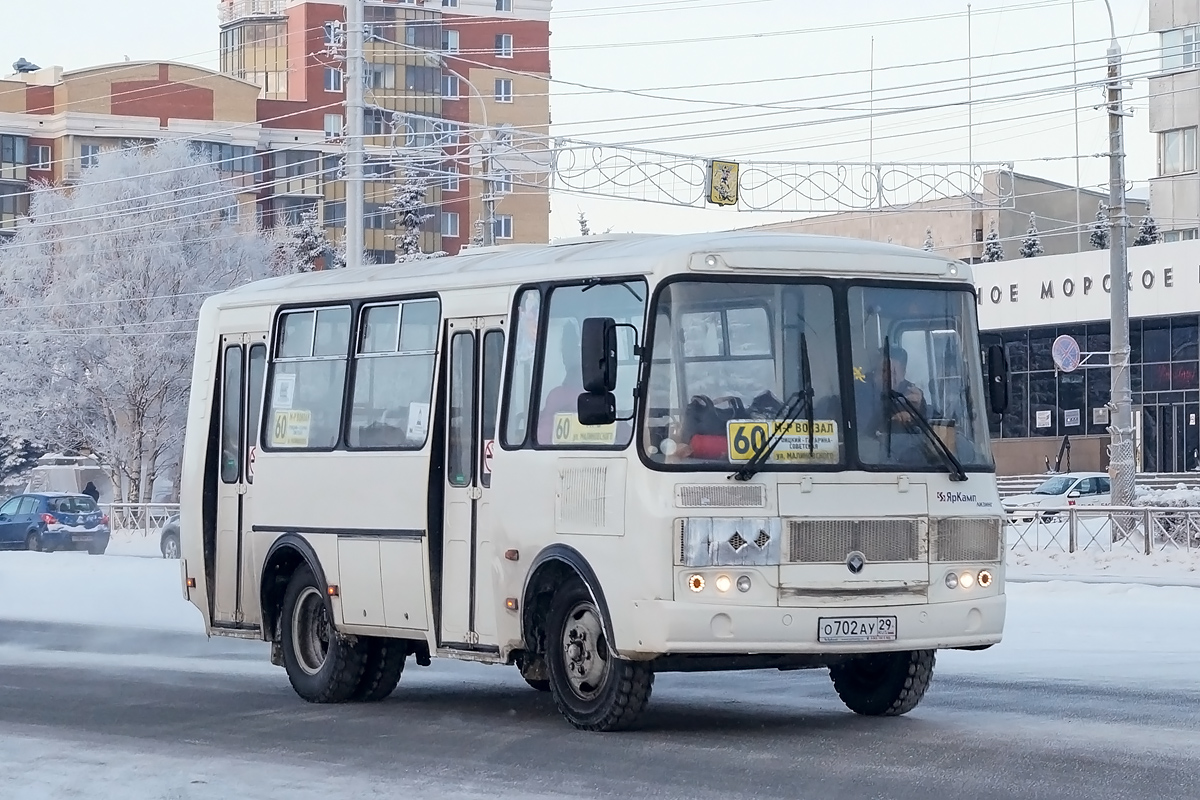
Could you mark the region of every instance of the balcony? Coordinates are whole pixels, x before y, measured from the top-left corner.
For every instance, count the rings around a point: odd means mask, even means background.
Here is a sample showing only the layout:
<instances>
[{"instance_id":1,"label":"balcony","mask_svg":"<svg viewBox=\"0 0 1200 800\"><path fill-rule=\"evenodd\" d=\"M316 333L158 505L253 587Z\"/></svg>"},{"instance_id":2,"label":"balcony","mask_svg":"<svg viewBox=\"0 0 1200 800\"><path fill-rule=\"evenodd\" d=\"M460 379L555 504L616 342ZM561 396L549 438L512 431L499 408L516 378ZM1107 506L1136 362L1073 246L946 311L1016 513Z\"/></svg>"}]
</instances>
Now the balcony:
<instances>
[{"instance_id":1,"label":"balcony","mask_svg":"<svg viewBox=\"0 0 1200 800\"><path fill-rule=\"evenodd\" d=\"M280 17L285 15L289 0L227 0L221 3L219 10L219 20L222 25L246 18L263 16L274 17Z\"/></svg>"}]
</instances>

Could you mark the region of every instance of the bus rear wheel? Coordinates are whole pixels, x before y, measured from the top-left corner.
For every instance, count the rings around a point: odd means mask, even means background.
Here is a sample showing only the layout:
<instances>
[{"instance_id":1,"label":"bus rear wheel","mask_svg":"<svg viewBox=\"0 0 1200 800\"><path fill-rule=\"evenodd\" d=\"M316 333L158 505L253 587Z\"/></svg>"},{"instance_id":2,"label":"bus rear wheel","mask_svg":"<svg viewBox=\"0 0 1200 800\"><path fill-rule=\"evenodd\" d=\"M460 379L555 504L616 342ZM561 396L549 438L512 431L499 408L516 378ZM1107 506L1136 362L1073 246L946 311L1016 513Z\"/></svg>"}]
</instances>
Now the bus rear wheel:
<instances>
[{"instance_id":1,"label":"bus rear wheel","mask_svg":"<svg viewBox=\"0 0 1200 800\"><path fill-rule=\"evenodd\" d=\"M555 595L551 606L547 628L547 663L551 693L561 714L577 729L600 732L622 730L632 726L644 710L651 695L654 673L647 664L620 659L612 651L604 630L601 613L584 583L576 578L566 583Z\"/></svg>"},{"instance_id":2,"label":"bus rear wheel","mask_svg":"<svg viewBox=\"0 0 1200 800\"><path fill-rule=\"evenodd\" d=\"M323 587L319 586L311 570L306 566L300 566L290 580L284 596L281 631L281 640L284 665L293 689L304 699L316 703L337 703L349 701L362 681L366 658L366 647L356 639L345 637L337 631L330 616L328 603Z\"/></svg>"},{"instance_id":3,"label":"bus rear wheel","mask_svg":"<svg viewBox=\"0 0 1200 800\"><path fill-rule=\"evenodd\" d=\"M830 667L830 675L837 693L847 707L858 714L872 716L899 716L911 711L919 704L931 682L935 660L935 650L919 650L865 655L845 661Z\"/></svg>"},{"instance_id":4,"label":"bus rear wheel","mask_svg":"<svg viewBox=\"0 0 1200 800\"><path fill-rule=\"evenodd\" d=\"M401 639L378 637L361 637L360 641L366 649L365 664L361 680L351 699L362 702L376 702L387 698L395 689L399 682L408 654L408 643Z\"/></svg>"}]
</instances>

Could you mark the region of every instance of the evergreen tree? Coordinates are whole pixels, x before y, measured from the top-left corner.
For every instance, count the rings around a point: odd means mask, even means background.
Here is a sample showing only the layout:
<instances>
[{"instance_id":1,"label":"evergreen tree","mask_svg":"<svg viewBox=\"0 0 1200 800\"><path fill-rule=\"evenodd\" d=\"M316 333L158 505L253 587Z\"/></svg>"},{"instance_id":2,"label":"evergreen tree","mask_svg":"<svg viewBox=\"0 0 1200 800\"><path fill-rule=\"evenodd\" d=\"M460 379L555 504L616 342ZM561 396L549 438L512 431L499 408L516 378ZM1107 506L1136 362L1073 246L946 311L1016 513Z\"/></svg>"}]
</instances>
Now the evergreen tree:
<instances>
[{"instance_id":1,"label":"evergreen tree","mask_svg":"<svg viewBox=\"0 0 1200 800\"><path fill-rule=\"evenodd\" d=\"M1039 233L1037 229L1035 213L1031 211L1029 217L1029 225L1025 239L1023 241L1020 251L1020 255L1024 258L1029 258L1039 256L1045 253L1044 248L1041 243Z\"/></svg>"},{"instance_id":2,"label":"evergreen tree","mask_svg":"<svg viewBox=\"0 0 1200 800\"><path fill-rule=\"evenodd\" d=\"M934 248L934 242L931 229L927 227L926 238L922 249L930 253Z\"/></svg>"},{"instance_id":3,"label":"evergreen tree","mask_svg":"<svg viewBox=\"0 0 1200 800\"><path fill-rule=\"evenodd\" d=\"M469 244L473 247L482 247L484 244L484 230L485 222L481 219L476 219L473 224L472 229L472 233Z\"/></svg>"},{"instance_id":4,"label":"evergreen tree","mask_svg":"<svg viewBox=\"0 0 1200 800\"><path fill-rule=\"evenodd\" d=\"M423 227L434 215L430 213L426 203L428 183L426 178L418 174L414 168L406 169L404 179L394 187L392 200L386 207L387 211L394 214L402 232L396 238L397 263L447 255L444 251L427 255L421 249L421 236Z\"/></svg>"},{"instance_id":5,"label":"evergreen tree","mask_svg":"<svg viewBox=\"0 0 1200 800\"><path fill-rule=\"evenodd\" d=\"M994 223L992 223L988 234L985 240L985 245L982 257L982 262L998 262L1004 260L1005 255L1004 250Z\"/></svg>"},{"instance_id":6,"label":"evergreen tree","mask_svg":"<svg viewBox=\"0 0 1200 800\"><path fill-rule=\"evenodd\" d=\"M309 272L319 268L332 269L345 267L345 258L328 238L319 217L317 208L314 206L302 213L299 224L287 228L277 257L283 260L278 271L285 272Z\"/></svg>"},{"instance_id":7,"label":"evergreen tree","mask_svg":"<svg viewBox=\"0 0 1200 800\"><path fill-rule=\"evenodd\" d=\"M17 436L0 436L0 481L6 480L10 477L19 474L36 466L39 458L45 454L45 449L36 445L28 439Z\"/></svg>"},{"instance_id":8,"label":"evergreen tree","mask_svg":"<svg viewBox=\"0 0 1200 800\"><path fill-rule=\"evenodd\" d=\"M1145 216L1142 218L1138 234L1132 244L1135 246L1140 246L1160 243L1162 237L1157 224L1151 214L1149 206L1147 206Z\"/></svg>"},{"instance_id":9,"label":"evergreen tree","mask_svg":"<svg viewBox=\"0 0 1200 800\"><path fill-rule=\"evenodd\" d=\"M1092 226L1092 231L1089 239L1091 246L1095 249L1108 249L1110 240L1109 219L1107 206L1101 200L1098 204L1098 208L1095 221Z\"/></svg>"}]
</instances>

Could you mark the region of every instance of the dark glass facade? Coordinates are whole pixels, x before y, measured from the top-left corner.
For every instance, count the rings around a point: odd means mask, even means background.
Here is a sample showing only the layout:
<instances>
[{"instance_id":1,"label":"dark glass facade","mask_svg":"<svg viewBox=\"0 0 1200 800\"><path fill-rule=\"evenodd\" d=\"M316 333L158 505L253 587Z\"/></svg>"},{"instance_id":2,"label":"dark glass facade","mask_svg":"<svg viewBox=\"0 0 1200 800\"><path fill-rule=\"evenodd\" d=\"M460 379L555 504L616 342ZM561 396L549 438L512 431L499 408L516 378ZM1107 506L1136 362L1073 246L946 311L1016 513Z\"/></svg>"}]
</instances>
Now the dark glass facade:
<instances>
[{"instance_id":1,"label":"dark glass facade","mask_svg":"<svg viewBox=\"0 0 1200 800\"><path fill-rule=\"evenodd\" d=\"M1103 322L984 332L980 337L984 349L996 343L1004 346L1011 374L1009 407L1004 415L989 415L993 438L1055 437L1107 434L1110 381L1107 353L1110 347L1109 322ZM1139 422L1141 470L1149 472L1189 471L1200 465L1200 438L1197 423L1200 412L1200 316L1191 314L1171 317L1137 319L1130 321L1131 379L1135 417ZM1083 351L1101 354L1090 357L1087 365L1069 374L1055 371L1050 348L1057 335L1073 335Z\"/></svg>"}]
</instances>

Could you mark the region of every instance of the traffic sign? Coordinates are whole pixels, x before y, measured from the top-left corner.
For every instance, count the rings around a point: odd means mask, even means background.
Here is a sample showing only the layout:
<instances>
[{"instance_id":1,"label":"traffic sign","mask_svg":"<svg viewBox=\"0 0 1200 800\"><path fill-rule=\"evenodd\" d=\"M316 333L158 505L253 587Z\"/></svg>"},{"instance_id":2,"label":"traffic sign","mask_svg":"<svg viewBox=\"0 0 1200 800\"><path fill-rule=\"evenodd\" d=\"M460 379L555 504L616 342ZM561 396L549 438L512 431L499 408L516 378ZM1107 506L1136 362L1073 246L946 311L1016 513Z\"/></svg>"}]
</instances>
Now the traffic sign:
<instances>
[{"instance_id":1,"label":"traffic sign","mask_svg":"<svg viewBox=\"0 0 1200 800\"><path fill-rule=\"evenodd\" d=\"M1054 340L1052 347L1052 356L1055 367L1064 372L1072 372L1080 366L1081 360L1081 353L1079 345L1074 338L1068 335L1061 335Z\"/></svg>"},{"instance_id":2,"label":"traffic sign","mask_svg":"<svg viewBox=\"0 0 1200 800\"><path fill-rule=\"evenodd\" d=\"M492 474L492 464L494 453L495 439L490 439L485 441L484 447L483 470L484 474Z\"/></svg>"}]
</instances>

